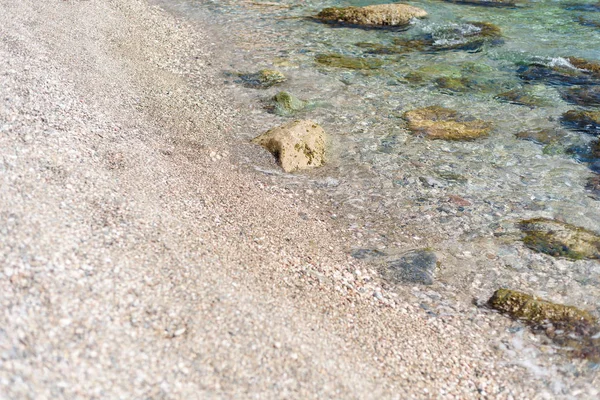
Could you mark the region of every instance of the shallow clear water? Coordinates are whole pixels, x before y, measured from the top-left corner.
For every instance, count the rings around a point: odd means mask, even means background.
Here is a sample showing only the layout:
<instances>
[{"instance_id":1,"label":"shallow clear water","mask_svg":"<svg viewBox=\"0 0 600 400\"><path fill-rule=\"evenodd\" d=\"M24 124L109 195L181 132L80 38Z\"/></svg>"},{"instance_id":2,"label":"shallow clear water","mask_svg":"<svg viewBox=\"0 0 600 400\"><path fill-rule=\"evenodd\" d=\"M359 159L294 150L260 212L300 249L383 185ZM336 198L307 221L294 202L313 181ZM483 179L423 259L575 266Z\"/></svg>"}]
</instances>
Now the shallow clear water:
<instances>
[{"instance_id":1,"label":"shallow clear water","mask_svg":"<svg viewBox=\"0 0 600 400\"><path fill-rule=\"evenodd\" d=\"M577 107L562 100L559 86L543 81L526 81L519 78L518 67L534 61L549 65L573 56L600 62L600 13L585 7L597 2L522 1L514 8L483 7L432 0L409 2L428 11L429 18L413 22L407 30L370 30L331 26L306 18L329 6L368 5L386 1L324 1L272 0L268 3L246 1L159 0L159 4L219 31L219 40L233 45L223 51L228 65L223 76L253 122L248 126L269 128L287 119L267 113L261 104L282 89L318 105L300 116L320 122L333 137L335 157L327 168L301 176L284 175L276 178L327 191L342 214L337 215L355 234L355 247L376 248L393 255L412 248L431 247L438 252L442 265L436 276L436 290L444 293L459 292L466 298L485 296L503 286L534 293L554 301L571 304L600 313L600 264L597 260L569 261L535 253L522 245L514 222L533 217L556 218L600 232L600 203L584 187L594 172L565 149L588 144L595 137L563 128L559 122L563 112ZM494 129L489 137L469 142L433 141L411 135L401 117L406 110L438 104L493 123ZM415 51L396 54L372 54L373 45L394 47L398 40L431 36L439 43L456 39L456 33L474 29L468 22L490 22L501 28L503 42L475 51ZM237 83L233 73L257 71L262 68L277 68L290 79L281 86L260 90L247 88ZM319 65L314 57L325 52L384 60L383 68L373 70L352 70ZM548 146L515 138L516 133L535 128L555 128L561 136L560 143ZM532 107L502 102L496 96L511 89L525 89L537 97L543 105ZM440 78L461 77L469 79L475 89L459 92L440 86ZM263 132L250 129L238 131L239 136L251 138Z\"/></svg>"}]
</instances>

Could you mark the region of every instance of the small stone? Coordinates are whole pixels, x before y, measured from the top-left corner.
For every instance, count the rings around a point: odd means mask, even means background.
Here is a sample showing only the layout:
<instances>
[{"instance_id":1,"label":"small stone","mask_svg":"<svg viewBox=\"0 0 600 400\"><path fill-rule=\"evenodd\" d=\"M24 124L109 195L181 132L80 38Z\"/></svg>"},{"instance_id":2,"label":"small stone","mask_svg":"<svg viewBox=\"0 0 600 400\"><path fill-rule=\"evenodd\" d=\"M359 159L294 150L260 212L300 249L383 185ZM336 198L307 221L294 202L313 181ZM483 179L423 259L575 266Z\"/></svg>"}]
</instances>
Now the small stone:
<instances>
[{"instance_id":1,"label":"small stone","mask_svg":"<svg viewBox=\"0 0 600 400\"><path fill-rule=\"evenodd\" d=\"M281 91L274 96L271 100L271 104L267 108L277 114L284 116L288 116L303 110L308 106L308 102L299 99L290 93L289 92Z\"/></svg>"},{"instance_id":2,"label":"small stone","mask_svg":"<svg viewBox=\"0 0 600 400\"><path fill-rule=\"evenodd\" d=\"M433 284L434 278L434 273L437 266L437 258L434 252L426 249L411 251L402 255L399 259L388 262L382 274L385 278L394 283L418 283L428 285Z\"/></svg>"},{"instance_id":3,"label":"small stone","mask_svg":"<svg viewBox=\"0 0 600 400\"><path fill-rule=\"evenodd\" d=\"M267 149L278 158L283 169L287 172L291 172L318 167L324 164L325 160L326 135L323 129L319 125L314 122L306 120L296 120L270 130L252 140L252 142L261 145Z\"/></svg>"}]
</instances>

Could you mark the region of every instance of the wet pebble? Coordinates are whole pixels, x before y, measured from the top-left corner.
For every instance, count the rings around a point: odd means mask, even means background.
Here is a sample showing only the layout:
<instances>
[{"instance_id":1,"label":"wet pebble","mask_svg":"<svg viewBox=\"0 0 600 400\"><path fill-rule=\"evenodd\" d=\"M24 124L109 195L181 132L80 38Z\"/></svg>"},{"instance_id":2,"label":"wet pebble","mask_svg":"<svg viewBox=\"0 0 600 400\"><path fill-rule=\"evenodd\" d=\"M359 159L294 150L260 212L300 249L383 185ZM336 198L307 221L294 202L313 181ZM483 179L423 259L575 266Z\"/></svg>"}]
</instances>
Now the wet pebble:
<instances>
[{"instance_id":1,"label":"wet pebble","mask_svg":"<svg viewBox=\"0 0 600 400\"><path fill-rule=\"evenodd\" d=\"M385 278L394 283L418 283L428 285L433 284L434 278L434 273L437 266L437 258L434 252L426 249L416 250L406 253L398 259L388 262L386 266L383 274Z\"/></svg>"}]
</instances>

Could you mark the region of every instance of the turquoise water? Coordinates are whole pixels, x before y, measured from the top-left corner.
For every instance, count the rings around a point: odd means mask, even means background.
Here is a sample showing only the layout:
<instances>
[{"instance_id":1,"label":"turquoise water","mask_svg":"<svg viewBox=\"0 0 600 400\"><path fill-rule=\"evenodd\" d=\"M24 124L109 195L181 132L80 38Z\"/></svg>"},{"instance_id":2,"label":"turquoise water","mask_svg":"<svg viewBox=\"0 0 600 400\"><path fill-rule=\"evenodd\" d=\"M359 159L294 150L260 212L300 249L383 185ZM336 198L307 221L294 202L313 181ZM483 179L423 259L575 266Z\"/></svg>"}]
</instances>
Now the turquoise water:
<instances>
[{"instance_id":1,"label":"turquoise water","mask_svg":"<svg viewBox=\"0 0 600 400\"><path fill-rule=\"evenodd\" d=\"M567 63L566 57L577 57L600 62L600 7L597 2L520 1L513 7L487 7L439 1L413 1L408 3L428 11L429 18L415 21L405 30L369 30L328 25L309 19L324 7L377 4L385 1L273 1L268 2L228 1L159 0L162 5L214 30L223 49L223 79L248 115L248 124L237 131L238 138L249 139L290 118L272 115L263 108L264 102L282 89L317 105L299 116L320 122L333 137L333 157L327 168L301 175L277 175L273 178L284 184L324 192L330 196L334 217L347 226L356 240L351 247L376 249L391 255L411 249L429 247L437 251L443 266L437 271L434 289L442 294L457 293L465 299L482 298L502 286L533 293L557 302L575 305L600 314L600 263L596 260L570 261L536 253L522 246L515 225L519 220L537 217L555 218L600 232L600 202L585 186L594 173L588 158L580 154L595 140L595 135L568 129L560 121L562 113L574 109L598 110L595 105L577 106L564 101L565 82L523 79L523 71L528 65L555 66ZM438 104L492 123L494 131L487 137L468 142L432 141L410 134L401 115L407 110ZM501 39L464 50L443 50L444 44L457 42L474 29L473 22L490 22L501 29ZM256 71L262 68L277 68L290 79L282 85L263 90L247 88L237 82L235 73ZM354 70L320 65L314 60L317 55L331 53L384 61L382 68L371 70ZM558 140L543 144L517 138L517 133L535 129L551 129ZM518 105L498 98L499 94L512 90L523 90L535 99L535 105ZM433 45L414 51L401 50L400 42L431 37ZM447 79L461 80L467 86L449 87Z\"/></svg>"}]
</instances>

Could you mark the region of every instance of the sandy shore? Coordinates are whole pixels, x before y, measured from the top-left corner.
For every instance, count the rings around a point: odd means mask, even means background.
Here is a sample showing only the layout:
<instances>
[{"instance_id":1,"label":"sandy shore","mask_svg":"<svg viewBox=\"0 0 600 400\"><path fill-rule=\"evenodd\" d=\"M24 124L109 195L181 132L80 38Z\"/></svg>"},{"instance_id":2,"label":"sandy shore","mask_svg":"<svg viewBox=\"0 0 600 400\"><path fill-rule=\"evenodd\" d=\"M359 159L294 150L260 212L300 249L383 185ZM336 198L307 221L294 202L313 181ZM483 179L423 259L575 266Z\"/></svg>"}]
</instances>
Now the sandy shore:
<instances>
[{"instance_id":1,"label":"sandy shore","mask_svg":"<svg viewBox=\"0 0 600 400\"><path fill-rule=\"evenodd\" d=\"M532 373L500 350L485 328L487 319L502 317L466 309L447 319L430 319L422 309L382 286L375 272L347 256L347 236L308 192L271 184L263 176L241 167L232 154L268 158L263 150L231 137L232 126L244 123L223 90L209 33L193 28L141 0L20 0L0 0L0 299L0 398L20 399L131 398L483 398L550 398L573 395L593 398L598 392L588 380L548 385L559 377Z\"/></svg>"}]
</instances>

